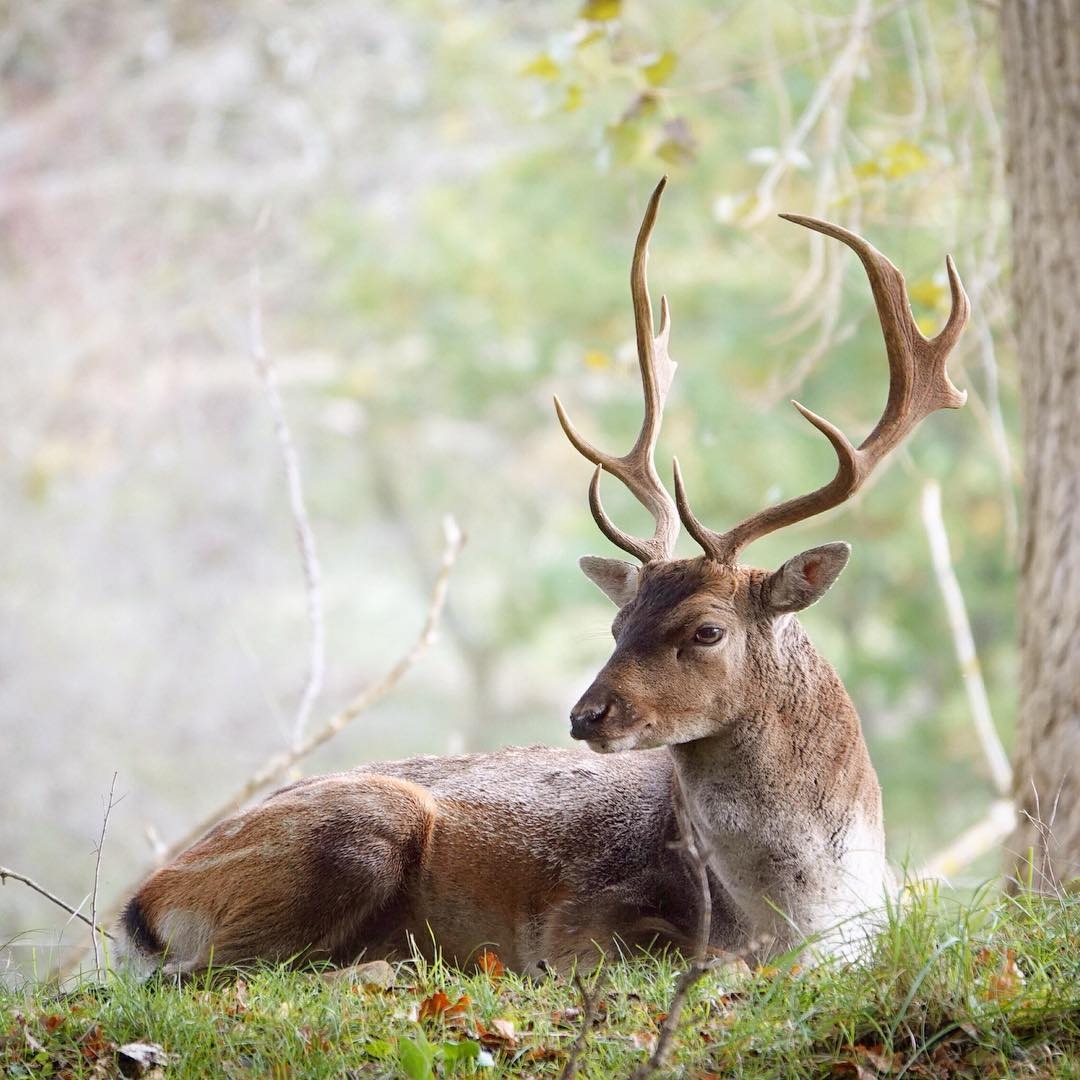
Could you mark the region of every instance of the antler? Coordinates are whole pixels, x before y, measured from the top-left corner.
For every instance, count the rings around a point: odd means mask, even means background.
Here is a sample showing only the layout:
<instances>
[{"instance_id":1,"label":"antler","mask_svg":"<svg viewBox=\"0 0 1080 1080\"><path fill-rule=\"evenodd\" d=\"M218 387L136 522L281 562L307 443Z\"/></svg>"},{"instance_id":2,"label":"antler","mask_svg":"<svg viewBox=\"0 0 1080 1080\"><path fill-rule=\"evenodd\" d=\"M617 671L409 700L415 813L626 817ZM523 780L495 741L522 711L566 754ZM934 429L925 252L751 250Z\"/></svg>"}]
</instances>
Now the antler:
<instances>
[{"instance_id":1,"label":"antler","mask_svg":"<svg viewBox=\"0 0 1080 1080\"><path fill-rule=\"evenodd\" d=\"M921 334L911 313L902 273L865 239L837 225L809 217L781 214L785 219L842 241L858 255L867 273L884 337L890 373L889 390L884 412L871 433L856 450L840 429L795 401L795 408L831 442L839 460L835 477L816 491L761 510L722 534L701 526L689 507L677 461L675 465L676 500L681 521L710 558L725 564L734 563L741 550L758 538L842 504L857 491L882 458L897 446L925 416L941 408L960 408L968 396L953 385L945 369L947 359L967 321L971 307L951 257L945 257L953 304L946 325L933 340Z\"/></svg>"},{"instance_id":2,"label":"antler","mask_svg":"<svg viewBox=\"0 0 1080 1080\"><path fill-rule=\"evenodd\" d=\"M636 328L637 349L645 405L644 420L636 441L628 453L619 457L602 452L578 435L557 395L554 402L560 424L573 446L596 467L589 489L590 506L597 525L614 544L644 562L672 558L679 530L679 520L675 503L660 481L653 459L665 402L676 367L668 352L670 321L666 296L661 298L660 332L654 337L652 310L646 278L648 247L667 177L660 180L651 196L638 233L631 270L631 288ZM599 491L601 474L605 470L620 479L655 519L654 535L649 539L635 538L616 527L602 508Z\"/></svg>"}]
</instances>

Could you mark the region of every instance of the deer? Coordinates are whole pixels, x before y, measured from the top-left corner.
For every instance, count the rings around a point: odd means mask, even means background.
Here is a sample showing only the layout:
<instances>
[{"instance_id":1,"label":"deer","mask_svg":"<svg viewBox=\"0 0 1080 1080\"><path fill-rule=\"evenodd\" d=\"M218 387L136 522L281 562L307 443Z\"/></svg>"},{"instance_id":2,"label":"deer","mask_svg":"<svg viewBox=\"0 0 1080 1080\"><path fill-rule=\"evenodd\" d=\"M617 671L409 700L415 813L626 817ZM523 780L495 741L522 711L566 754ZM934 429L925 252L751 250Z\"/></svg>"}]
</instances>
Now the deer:
<instances>
[{"instance_id":1,"label":"deer","mask_svg":"<svg viewBox=\"0 0 1080 1080\"><path fill-rule=\"evenodd\" d=\"M965 404L945 364L968 318L969 304L954 263L946 258L952 310L938 335L928 340L914 322L901 272L868 241L840 226L799 214L780 216L849 246L865 269L884 339L889 375L886 404L876 426L857 448L835 425L796 402L796 410L829 440L838 461L834 477L820 488L757 511L724 532L713 532L694 515L676 459L673 498L660 479L653 458L675 365L669 354L671 319L666 296L655 328L645 266L666 176L651 194L638 234L629 275L645 416L633 447L621 457L598 449L581 436L556 396L557 419L573 447L593 465L588 502L600 532L635 561L586 555L580 569L616 606L613 653L569 714L574 748L516 747L463 756L421 756L300 779L224 820L145 881L123 910L119 928L122 955L134 966L180 973L249 961L355 963L359 958L396 960L435 953L464 968L492 949L511 970L535 975L594 963L618 949L689 948L701 923L710 950L754 950L759 960L821 941L827 955L844 956L863 948L895 883L885 853L881 793L855 708L835 669L816 651L796 616L828 592L849 560L850 546L840 541L812 547L769 571L738 561L753 541L839 506L855 495L882 460L931 412ZM611 521L599 497L604 473L622 482L655 521L652 537L633 537ZM675 556L681 525L703 552L694 558ZM685 855L689 827L700 855L697 869Z\"/></svg>"}]
</instances>

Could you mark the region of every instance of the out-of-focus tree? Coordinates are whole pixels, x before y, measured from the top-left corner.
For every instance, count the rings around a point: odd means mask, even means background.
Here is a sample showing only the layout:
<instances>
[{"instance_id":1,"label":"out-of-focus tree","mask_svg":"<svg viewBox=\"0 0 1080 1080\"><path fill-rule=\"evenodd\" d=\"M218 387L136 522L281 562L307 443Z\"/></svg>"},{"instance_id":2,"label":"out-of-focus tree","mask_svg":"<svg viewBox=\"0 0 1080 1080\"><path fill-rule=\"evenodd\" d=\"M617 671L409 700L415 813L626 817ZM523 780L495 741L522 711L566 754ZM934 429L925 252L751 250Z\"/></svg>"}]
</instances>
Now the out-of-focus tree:
<instances>
[{"instance_id":1,"label":"out-of-focus tree","mask_svg":"<svg viewBox=\"0 0 1080 1080\"><path fill-rule=\"evenodd\" d=\"M1080 874L1080 512L1080 309L1076 302L1076 283L1080 278L1080 5L1071 0L1043 3L1028 0L1004 0L1002 7L1002 54L1008 109L1009 185L1013 224L1013 290L1024 418L1024 504L1019 593L1020 641L1020 699L1014 779L1019 822L1009 842L1009 865L1019 882L1052 889Z\"/></svg>"}]
</instances>

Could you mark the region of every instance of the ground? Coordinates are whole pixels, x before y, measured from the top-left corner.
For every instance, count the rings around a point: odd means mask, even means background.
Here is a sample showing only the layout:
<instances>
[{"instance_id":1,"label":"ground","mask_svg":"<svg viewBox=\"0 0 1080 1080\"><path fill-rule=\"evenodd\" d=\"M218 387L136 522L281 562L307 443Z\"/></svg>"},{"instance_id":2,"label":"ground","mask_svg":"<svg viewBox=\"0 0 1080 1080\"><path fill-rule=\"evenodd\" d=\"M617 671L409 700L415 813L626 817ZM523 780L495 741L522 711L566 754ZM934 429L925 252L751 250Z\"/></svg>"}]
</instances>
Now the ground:
<instances>
[{"instance_id":1,"label":"ground","mask_svg":"<svg viewBox=\"0 0 1080 1080\"><path fill-rule=\"evenodd\" d=\"M471 974L419 960L392 967L378 963L340 973L265 967L214 972L179 987L164 978L140 984L121 976L63 991L43 983L0 990L0 1062L7 1077L34 1076L274 1077L560 1076L584 1027L583 989L596 999L577 1069L581 1077L623 1077L648 1058L684 962L677 954L612 962L579 983L553 976L533 983L510 975L489 952ZM902 913L894 914L871 959L860 966L803 968L793 956L755 972L736 962L724 962L696 985L682 1019L667 1075L767 1077L913 1077L1080 1076L1080 896L1003 898L989 890L972 901L932 890L909 896ZM125 1050L132 1043L151 1044L150 1048Z\"/></svg>"}]
</instances>

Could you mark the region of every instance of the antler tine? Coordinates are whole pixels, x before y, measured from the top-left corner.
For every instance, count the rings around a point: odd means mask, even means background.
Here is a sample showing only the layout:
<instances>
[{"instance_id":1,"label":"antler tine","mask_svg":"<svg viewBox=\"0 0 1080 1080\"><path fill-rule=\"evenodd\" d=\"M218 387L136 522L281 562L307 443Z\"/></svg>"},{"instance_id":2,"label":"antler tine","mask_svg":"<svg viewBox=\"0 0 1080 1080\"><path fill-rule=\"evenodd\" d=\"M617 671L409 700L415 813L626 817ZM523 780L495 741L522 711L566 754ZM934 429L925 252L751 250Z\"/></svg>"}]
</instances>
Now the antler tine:
<instances>
[{"instance_id":1,"label":"antler tine","mask_svg":"<svg viewBox=\"0 0 1080 1080\"><path fill-rule=\"evenodd\" d=\"M925 416L941 408L959 408L966 402L966 393L955 388L946 371L946 361L969 317L970 305L951 257L946 257L952 304L947 323L934 339L928 339L920 332L911 313L903 275L890 260L860 236L840 226L814 218L781 213L785 219L842 241L858 255L868 276L884 338L890 374L888 397L881 418L857 450L836 426L794 401L795 408L831 441L839 462L834 479L812 492L759 511L723 534L709 531L692 515L676 465L676 499L681 520L705 551L707 556L723 563L733 563L742 549L758 538L839 505L857 491L882 458L897 446Z\"/></svg>"},{"instance_id":2,"label":"antler tine","mask_svg":"<svg viewBox=\"0 0 1080 1080\"><path fill-rule=\"evenodd\" d=\"M649 243L667 178L663 177L653 192L638 232L630 275L638 357L644 401L644 416L642 426L632 448L622 457L606 453L593 446L578 433L557 395L554 402L559 422L572 445L597 467L590 485L590 506L597 525L614 544L644 562L671 558L680 528L676 505L659 480L653 459L664 407L676 366L669 356L670 313L666 297L662 297L659 333L654 336L653 316L646 275ZM599 493L600 476L605 470L620 480L653 516L655 523L654 535L648 539L635 538L616 527L603 509Z\"/></svg>"}]
</instances>

